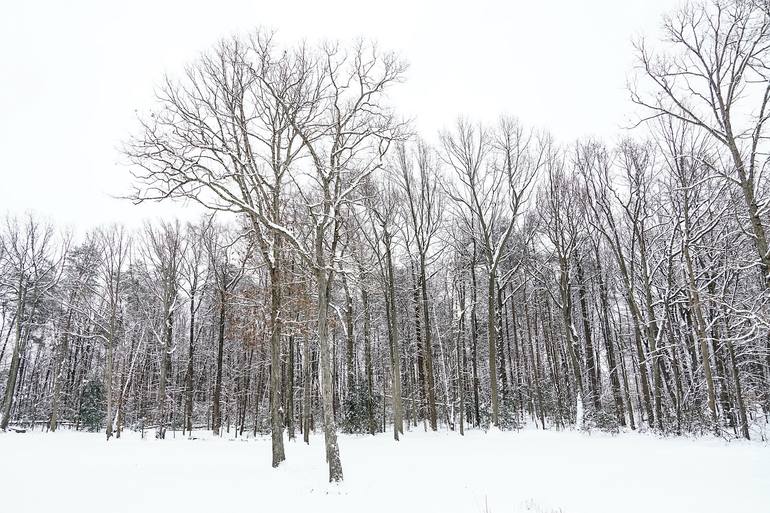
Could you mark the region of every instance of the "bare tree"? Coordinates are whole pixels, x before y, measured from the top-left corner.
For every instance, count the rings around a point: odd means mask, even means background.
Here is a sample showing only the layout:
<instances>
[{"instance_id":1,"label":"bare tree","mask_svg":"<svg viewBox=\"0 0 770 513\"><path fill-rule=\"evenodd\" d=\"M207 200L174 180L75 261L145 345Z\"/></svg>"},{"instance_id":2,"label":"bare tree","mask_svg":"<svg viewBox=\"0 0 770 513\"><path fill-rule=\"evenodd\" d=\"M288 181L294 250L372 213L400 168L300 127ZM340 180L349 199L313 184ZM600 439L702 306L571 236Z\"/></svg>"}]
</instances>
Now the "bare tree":
<instances>
[{"instance_id":1,"label":"bare tree","mask_svg":"<svg viewBox=\"0 0 770 513\"><path fill-rule=\"evenodd\" d=\"M147 274L148 285L156 302L151 308L157 308L160 315L147 311L148 316L155 321L149 324L159 347L158 367L159 371L159 379L156 417L156 438L163 439L166 433L168 410L167 384L170 365L169 355L174 349L173 329L175 312L180 305L178 294L181 257L184 250L180 225L178 221L174 223L162 223L157 229L147 224L144 232L145 240L143 256Z\"/></svg>"},{"instance_id":2,"label":"bare tree","mask_svg":"<svg viewBox=\"0 0 770 513\"><path fill-rule=\"evenodd\" d=\"M393 184L384 183L379 188L373 179L364 182L363 193L366 209L363 215L365 221L360 222L364 236L376 259L379 278L384 294L386 324L390 361L390 368L394 439L398 441L404 432L404 413L402 395L401 347L398 331L396 296L396 284L394 260L395 239L397 231L397 213L399 196Z\"/></svg>"},{"instance_id":3,"label":"bare tree","mask_svg":"<svg viewBox=\"0 0 770 513\"><path fill-rule=\"evenodd\" d=\"M469 217L465 224L477 235L487 274L487 296L488 316L487 331L489 358L489 368L493 426L499 426L499 409L497 355L497 291L498 269L506 250L506 245L518 221L520 212L529 195L534 178L543 164L545 145L531 132L526 130L514 119L502 118L496 131L492 132L480 126L475 126L463 120L458 121L455 132L442 134L443 158L454 171L455 183L449 185L449 195L459 205L462 212Z\"/></svg>"},{"instance_id":4,"label":"bare tree","mask_svg":"<svg viewBox=\"0 0 770 513\"><path fill-rule=\"evenodd\" d=\"M26 349L26 344L31 335L31 321L40 303L57 283L61 275L61 263L66 255L66 245L60 250L55 247L53 227L49 224L43 224L29 214L23 220L7 217L2 235L0 239L6 264L5 274L1 277L3 285L11 294L15 303L15 341L12 349L10 367L2 407L0 422L0 429L6 430L10 422L21 358Z\"/></svg>"},{"instance_id":5,"label":"bare tree","mask_svg":"<svg viewBox=\"0 0 770 513\"><path fill-rule=\"evenodd\" d=\"M305 115L310 123L315 117L314 99L319 94L310 81L311 63L304 48L280 54L270 33L257 32L247 43L237 39L221 42L212 55L204 55L198 64L188 69L185 79L181 84L167 80L160 96L160 110L143 123L144 134L131 142L126 152L140 170L135 173L138 186L132 197L138 202L178 197L191 198L211 210L239 213L249 219L261 253L270 270L271 286L271 402L273 447L272 465L277 467L285 458L280 414L281 286L282 209L285 201L284 192L290 168L302 149L303 143L292 124Z\"/></svg>"},{"instance_id":6,"label":"bare tree","mask_svg":"<svg viewBox=\"0 0 770 513\"><path fill-rule=\"evenodd\" d=\"M333 413L331 353L328 337L328 319L329 297L334 278L341 224L341 210L364 180L382 165L384 155L393 139L399 136L400 126L383 103L386 88L401 78L405 67L394 54L380 54L375 47L360 42L347 52L336 45L325 45L318 61L316 82L321 93L318 100L305 109L318 114L319 120L312 123L301 123L293 116L292 123L306 147L312 164L312 171L305 176L314 186L314 193L308 194L300 191L311 224L309 244L287 231L286 235L304 261L312 266L316 279L318 299L318 334L321 368L321 383L326 451L330 481L341 481L343 477ZM317 117L308 115L304 119Z\"/></svg>"},{"instance_id":7,"label":"bare tree","mask_svg":"<svg viewBox=\"0 0 770 513\"><path fill-rule=\"evenodd\" d=\"M161 96L162 110L144 124L144 133L126 151L143 171L135 173L140 187L133 196L138 201L176 197L192 198L208 208L242 214L249 218L266 262L271 270L273 323L271 356L272 360L273 466L277 466L284 458L279 411L280 399L280 255L282 242L287 241L305 263L312 265L318 282L318 332L321 355L325 426L331 480L342 480L331 408L331 371L328 364L327 325L328 292L334 275L342 203L348 201L362 179L377 169L397 126L391 113L379 103L387 86L399 80L404 68L394 55L381 55L373 46L360 43L347 52L336 45L326 45L315 53L302 46L283 53L273 45L271 36L257 33L248 44L237 40L221 43L213 56L204 56L199 65L189 69L184 86L168 81ZM291 178L311 220L308 240L282 223L283 189L294 161L302 154L308 157L312 173L295 172ZM302 191L310 183L310 191Z\"/></svg>"},{"instance_id":8,"label":"bare tree","mask_svg":"<svg viewBox=\"0 0 770 513\"><path fill-rule=\"evenodd\" d=\"M654 92L647 94L636 87L632 88L632 101L652 111L652 117L670 116L706 132L727 150L729 164L713 163L713 170L740 188L746 209L751 234L758 253L758 263L767 288L770 288L770 247L767 240L765 214L767 202L758 192L764 167L762 160L767 153L766 123L770 114L770 76L768 66L770 55L770 20L766 3L740 0L710 0L703 3L687 4L664 20L664 41L667 52L654 52L643 40L635 44L642 77L652 86Z\"/></svg>"},{"instance_id":9,"label":"bare tree","mask_svg":"<svg viewBox=\"0 0 770 513\"><path fill-rule=\"evenodd\" d=\"M109 229L101 230L99 236L102 253L102 263L100 275L101 286L107 299L107 334L106 338L107 350L106 381L107 408L106 435L108 441L113 434L113 429L115 414L114 401L115 397L114 382L114 355L118 332L119 311L126 264L131 241L123 225Z\"/></svg>"},{"instance_id":10,"label":"bare tree","mask_svg":"<svg viewBox=\"0 0 770 513\"><path fill-rule=\"evenodd\" d=\"M417 262L417 279L419 291L419 309L421 313L422 335L423 372L425 376L425 395L427 402L429 422L432 430L437 430L437 420L433 360L433 330L431 321L428 278L429 274L428 268L440 253L436 248L434 242L441 225L444 205L439 182L437 159L432 149L423 141L419 141L412 152L403 144L398 145L396 151L394 173L402 189L403 196L406 200L405 211L407 238L413 243Z\"/></svg>"},{"instance_id":11,"label":"bare tree","mask_svg":"<svg viewBox=\"0 0 770 513\"><path fill-rule=\"evenodd\" d=\"M185 251L182 256L181 265L181 289L187 297L189 312L188 324L189 324L187 365L185 377L185 420L184 429L192 436L193 423L194 365L195 346L200 337L204 324L196 323L197 315L204 300L205 291L209 281L209 267L206 263L205 241L202 236L208 224L205 220L197 225L187 224L186 231Z\"/></svg>"},{"instance_id":12,"label":"bare tree","mask_svg":"<svg viewBox=\"0 0 770 513\"><path fill-rule=\"evenodd\" d=\"M538 206L541 207L540 218L548 249L552 248L558 267L558 298L554 297L554 302L560 307L567 349L577 391L582 400L586 399L584 380L585 372L583 368L578 334L576 330L573 299L574 275L573 263L577 257L577 252L582 229L579 208L581 197L581 192L576 181L569 176L563 154L552 146L547 153L545 168L545 179L538 196ZM595 397L596 389L591 389L591 400Z\"/></svg>"}]
</instances>

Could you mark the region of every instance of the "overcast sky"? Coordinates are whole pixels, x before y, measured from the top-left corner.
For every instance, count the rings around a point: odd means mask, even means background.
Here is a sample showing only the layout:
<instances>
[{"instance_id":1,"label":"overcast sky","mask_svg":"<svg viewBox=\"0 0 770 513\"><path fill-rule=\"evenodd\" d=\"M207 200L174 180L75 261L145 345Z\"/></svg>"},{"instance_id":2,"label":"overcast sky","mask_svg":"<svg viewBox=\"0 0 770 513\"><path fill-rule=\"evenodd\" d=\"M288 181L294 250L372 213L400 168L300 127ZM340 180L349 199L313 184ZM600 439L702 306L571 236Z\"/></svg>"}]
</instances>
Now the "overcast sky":
<instances>
[{"instance_id":1,"label":"overcast sky","mask_svg":"<svg viewBox=\"0 0 770 513\"><path fill-rule=\"evenodd\" d=\"M131 177L119 153L120 144L136 129L136 111L152 107L152 92L165 72L173 74L222 37L262 26L276 29L282 42L328 38L345 40L360 36L375 38L383 48L397 49L410 64L406 83L393 90L393 102L404 115L414 118L419 131L429 136L452 124L459 114L490 121L502 113L514 114L527 124L549 129L561 143L589 135L615 140L632 110L625 85L633 66L632 38L643 34L657 40L663 14L680 3L674 0L445 1L397 0L382 2L316 0L264 2L243 0L197 1L192 0L111 2L8 0L0 12L0 212L20 213L32 210L61 224L86 225L123 220L132 225L149 216L191 214L185 207L138 207L110 196L128 192Z\"/></svg>"}]
</instances>

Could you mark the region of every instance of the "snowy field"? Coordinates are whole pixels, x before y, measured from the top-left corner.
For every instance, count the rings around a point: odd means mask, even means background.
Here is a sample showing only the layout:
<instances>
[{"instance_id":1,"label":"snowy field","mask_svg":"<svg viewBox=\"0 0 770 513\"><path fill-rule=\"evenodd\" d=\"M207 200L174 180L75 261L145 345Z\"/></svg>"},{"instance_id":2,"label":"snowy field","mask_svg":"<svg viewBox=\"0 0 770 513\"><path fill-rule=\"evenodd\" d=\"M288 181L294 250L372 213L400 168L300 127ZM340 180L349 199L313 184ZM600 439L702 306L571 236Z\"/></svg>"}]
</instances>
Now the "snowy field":
<instances>
[{"instance_id":1,"label":"snowy field","mask_svg":"<svg viewBox=\"0 0 770 513\"><path fill-rule=\"evenodd\" d=\"M612 435L528 430L517 432L470 432L463 438L452 432L410 432L397 444L388 435L339 437L346 482L339 486L328 485L320 433L306 446L300 441L287 443L287 461L277 471L270 467L270 439L247 440L211 439L186 440L180 436L163 441L141 440L137 434L127 432L122 439L105 442L102 435L70 432L49 433L0 433L0 503L7 512L171 512L280 511L337 512L482 512L645 513L678 512L717 513L770 512L770 447L761 443L710 439L660 438L636 434Z\"/></svg>"}]
</instances>

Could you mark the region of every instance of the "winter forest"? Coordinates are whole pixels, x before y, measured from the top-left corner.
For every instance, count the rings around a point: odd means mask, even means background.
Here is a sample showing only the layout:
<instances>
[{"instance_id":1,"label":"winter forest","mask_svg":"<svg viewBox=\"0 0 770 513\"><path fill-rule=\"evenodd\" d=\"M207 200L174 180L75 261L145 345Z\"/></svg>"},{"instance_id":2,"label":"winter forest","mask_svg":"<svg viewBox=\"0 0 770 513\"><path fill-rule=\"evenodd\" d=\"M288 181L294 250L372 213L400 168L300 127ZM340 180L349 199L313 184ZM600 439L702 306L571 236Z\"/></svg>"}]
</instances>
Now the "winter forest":
<instances>
[{"instance_id":1,"label":"winter forest","mask_svg":"<svg viewBox=\"0 0 770 513\"><path fill-rule=\"evenodd\" d=\"M547 129L502 113L496 123L483 123L466 114L437 134L418 133L389 97L405 80L408 58L368 40L296 42L264 27L222 39L176 75L166 76L120 148L134 187L123 192L127 203L168 202L194 206L204 212L196 222L154 219L137 228L111 224L74 231L33 213L5 216L0 231L0 424L5 447L37 432L47 441L56 432L99 432L99 443L116 444L129 435L156 449L175 440L264 440L268 450L255 465L282 468L293 460L290 448L304 443L321 447L311 457L325 466L315 485L355 479L347 458L371 435L386 447L438 431L448 437L442 450L451 451L470 436L516 437L534 430L611 440L633 434L657 444L697 438L746 449L766 464L770 414L770 192L767 121L770 113L770 10L764 1L709 0L667 13L658 32L634 40L635 61L628 87L630 122L613 140L556 140Z\"/></svg>"}]
</instances>

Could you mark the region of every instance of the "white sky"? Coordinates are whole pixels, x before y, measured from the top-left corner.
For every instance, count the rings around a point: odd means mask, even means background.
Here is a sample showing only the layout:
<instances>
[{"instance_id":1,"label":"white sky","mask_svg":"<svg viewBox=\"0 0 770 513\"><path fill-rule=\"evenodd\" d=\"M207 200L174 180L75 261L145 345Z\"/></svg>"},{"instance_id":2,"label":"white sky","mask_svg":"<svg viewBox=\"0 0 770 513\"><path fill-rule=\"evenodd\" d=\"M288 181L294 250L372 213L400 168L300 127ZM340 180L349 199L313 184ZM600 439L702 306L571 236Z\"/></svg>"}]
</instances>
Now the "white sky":
<instances>
[{"instance_id":1,"label":"white sky","mask_svg":"<svg viewBox=\"0 0 770 513\"><path fill-rule=\"evenodd\" d=\"M393 102L404 115L414 118L418 129L431 138L439 129L450 126L459 114L491 122L501 113L514 114L527 124L549 129L562 142L589 135L614 140L632 109L625 86L633 64L631 39L641 34L657 39L662 15L678 5L678 0L445 1L395 0L376 2L337 0L270 1L226 0L205 2L198 0L112 2L8 0L0 11L0 213L34 211L59 223L86 226L121 220L133 225L144 218L165 215L192 216L191 207L138 206L112 197L129 191L130 175L117 148L136 128L135 111L152 107L152 92L165 72L174 73L222 37L261 25L276 29L281 42L323 38L347 40L359 36L375 38L383 48L398 50L410 64L406 83L393 90Z\"/></svg>"}]
</instances>

